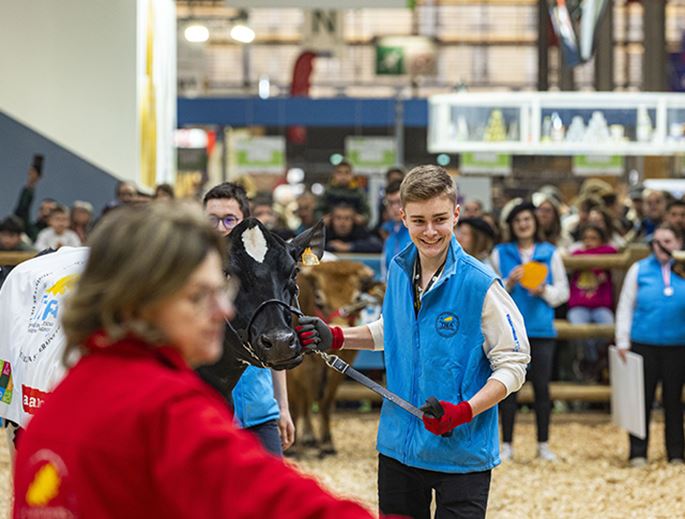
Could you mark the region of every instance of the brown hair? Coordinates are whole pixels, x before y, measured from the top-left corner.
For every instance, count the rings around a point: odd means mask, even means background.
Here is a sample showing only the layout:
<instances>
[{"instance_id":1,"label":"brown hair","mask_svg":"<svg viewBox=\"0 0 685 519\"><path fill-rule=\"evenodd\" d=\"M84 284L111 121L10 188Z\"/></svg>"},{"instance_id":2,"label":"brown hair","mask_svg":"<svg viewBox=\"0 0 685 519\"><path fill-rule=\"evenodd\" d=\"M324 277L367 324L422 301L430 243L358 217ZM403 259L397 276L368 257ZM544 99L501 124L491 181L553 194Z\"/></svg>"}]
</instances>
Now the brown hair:
<instances>
[{"instance_id":1,"label":"brown hair","mask_svg":"<svg viewBox=\"0 0 685 519\"><path fill-rule=\"evenodd\" d=\"M68 359L72 350L82 347L85 340L96 331L103 330L111 340L117 340L131 333L153 342L164 340L160 332L141 320L141 311L167 298L184 286L188 278L213 250L223 257L225 246L220 236L210 226L200 207L190 202L171 201L162 203L123 207L106 215L96 228L86 244L91 248L88 261L73 293L66 302L62 323L67 342L64 358Z\"/></svg>"},{"instance_id":2,"label":"brown hair","mask_svg":"<svg viewBox=\"0 0 685 519\"><path fill-rule=\"evenodd\" d=\"M456 191L452 177L447 172L444 168L436 165L422 165L414 168L408 173L402 182L400 188L400 194L401 202L403 207L410 202L424 201L443 196L448 198L456 204Z\"/></svg>"}]
</instances>

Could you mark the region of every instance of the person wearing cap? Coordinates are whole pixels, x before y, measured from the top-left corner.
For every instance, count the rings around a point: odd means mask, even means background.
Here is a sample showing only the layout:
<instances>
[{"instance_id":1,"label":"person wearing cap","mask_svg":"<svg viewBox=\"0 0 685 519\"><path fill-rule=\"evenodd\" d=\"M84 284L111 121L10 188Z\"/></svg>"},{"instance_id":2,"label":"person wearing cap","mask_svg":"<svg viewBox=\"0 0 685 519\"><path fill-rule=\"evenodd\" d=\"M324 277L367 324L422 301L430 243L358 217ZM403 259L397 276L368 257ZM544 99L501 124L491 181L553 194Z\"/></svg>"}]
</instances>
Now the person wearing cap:
<instances>
[{"instance_id":1,"label":"person wearing cap","mask_svg":"<svg viewBox=\"0 0 685 519\"><path fill-rule=\"evenodd\" d=\"M531 202L523 202L512 209L506 219L509 230L510 241L498 244L493 251L491 259L495 271L499 273L512 297L524 317L526 330L530 342L531 360L529 374L534 388L538 447L538 457L546 461L553 461L557 458L548 445L551 404L549 389L557 333L554 327L554 309L569 299L569 287L566 272L560 255L555 246L542 240L534 206ZM503 438L501 456L504 460L511 459L513 455L512 441L517 404L516 393L512 393L500 404ZM536 288L526 288L520 283L526 271L525 265L531 262L542 263L546 268L545 279Z\"/></svg>"},{"instance_id":2,"label":"person wearing cap","mask_svg":"<svg viewBox=\"0 0 685 519\"><path fill-rule=\"evenodd\" d=\"M457 223L455 235L458 241L466 253L471 255L485 264L491 267L489 257L495 242L496 237L495 232L492 228L484 219L477 217L460 218Z\"/></svg>"},{"instance_id":3,"label":"person wearing cap","mask_svg":"<svg viewBox=\"0 0 685 519\"><path fill-rule=\"evenodd\" d=\"M666 453L669 464L683 465L685 440L683 420L682 392L685 379L685 281L672 257L673 252L683 248L683 237L679 229L664 222L655 231L651 245L652 255L632 265L626 274L617 307L615 337L619 355L625 361L628 350L643 358L643 377L646 435L644 440L629 434L629 464L634 467L644 466L647 461L651 409L654 402L656 386L661 381L664 416Z\"/></svg>"}]
</instances>

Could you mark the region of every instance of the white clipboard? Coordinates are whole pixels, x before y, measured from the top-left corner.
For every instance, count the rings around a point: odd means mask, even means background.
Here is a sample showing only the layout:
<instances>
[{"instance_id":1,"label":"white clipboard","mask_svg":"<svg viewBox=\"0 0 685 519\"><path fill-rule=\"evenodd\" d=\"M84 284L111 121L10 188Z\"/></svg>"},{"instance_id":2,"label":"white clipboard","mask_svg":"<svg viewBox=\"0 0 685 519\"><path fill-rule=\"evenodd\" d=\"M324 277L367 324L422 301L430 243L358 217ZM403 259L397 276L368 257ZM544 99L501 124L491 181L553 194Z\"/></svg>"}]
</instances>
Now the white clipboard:
<instances>
[{"instance_id":1,"label":"white clipboard","mask_svg":"<svg viewBox=\"0 0 685 519\"><path fill-rule=\"evenodd\" d=\"M609 350L609 366L612 391L611 396L611 406L612 422L626 430L631 434L641 439L646 438L644 390L643 365L643 356L627 351L625 363L620 357L617 348L612 346Z\"/></svg>"}]
</instances>

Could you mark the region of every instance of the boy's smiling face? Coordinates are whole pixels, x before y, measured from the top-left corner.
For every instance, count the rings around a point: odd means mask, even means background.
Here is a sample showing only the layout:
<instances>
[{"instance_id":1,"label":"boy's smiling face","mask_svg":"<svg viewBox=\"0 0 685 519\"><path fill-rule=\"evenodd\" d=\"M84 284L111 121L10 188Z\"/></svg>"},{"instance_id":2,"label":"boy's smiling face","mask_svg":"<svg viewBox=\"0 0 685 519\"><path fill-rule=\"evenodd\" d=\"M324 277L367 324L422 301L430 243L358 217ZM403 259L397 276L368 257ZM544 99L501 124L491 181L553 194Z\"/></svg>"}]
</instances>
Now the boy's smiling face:
<instances>
[{"instance_id":1,"label":"boy's smiling face","mask_svg":"<svg viewBox=\"0 0 685 519\"><path fill-rule=\"evenodd\" d=\"M416 246L421 257L427 259L438 258L445 253L449 245L455 225L459 215L459 206L447 196L440 196L427 200L421 201L407 202L402 209L402 220L407 227L412 241Z\"/></svg>"}]
</instances>

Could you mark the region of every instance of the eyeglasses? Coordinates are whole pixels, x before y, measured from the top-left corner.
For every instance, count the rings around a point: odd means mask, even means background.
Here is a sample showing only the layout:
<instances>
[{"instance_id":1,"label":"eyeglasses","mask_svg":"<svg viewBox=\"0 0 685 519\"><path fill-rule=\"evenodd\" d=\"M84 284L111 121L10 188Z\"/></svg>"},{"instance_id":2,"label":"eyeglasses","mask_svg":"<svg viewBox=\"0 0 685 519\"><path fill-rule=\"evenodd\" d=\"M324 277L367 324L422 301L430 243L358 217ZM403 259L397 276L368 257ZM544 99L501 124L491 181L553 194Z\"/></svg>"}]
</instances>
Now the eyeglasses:
<instances>
[{"instance_id":1,"label":"eyeglasses","mask_svg":"<svg viewBox=\"0 0 685 519\"><path fill-rule=\"evenodd\" d=\"M200 312L207 312L216 307L223 309L230 307L233 303L240 287L238 280L229 277L224 285L217 287L202 287L195 290L186 297Z\"/></svg>"},{"instance_id":2,"label":"eyeglasses","mask_svg":"<svg viewBox=\"0 0 685 519\"><path fill-rule=\"evenodd\" d=\"M239 218L233 215L227 215L222 217L218 217L214 215L210 215L208 216L210 224L216 229L220 228L219 227L219 223L222 223L225 229L229 230L236 226L240 222Z\"/></svg>"}]
</instances>

